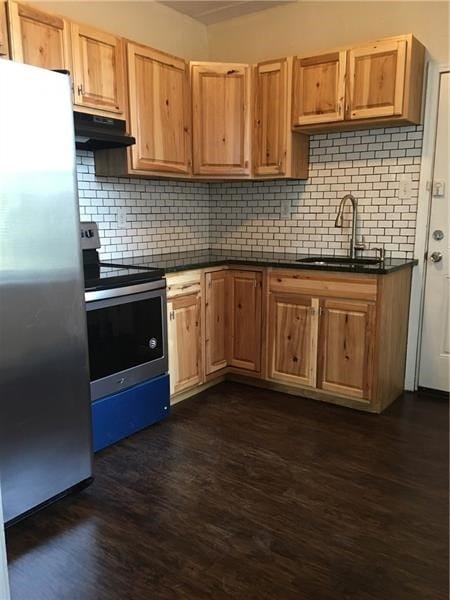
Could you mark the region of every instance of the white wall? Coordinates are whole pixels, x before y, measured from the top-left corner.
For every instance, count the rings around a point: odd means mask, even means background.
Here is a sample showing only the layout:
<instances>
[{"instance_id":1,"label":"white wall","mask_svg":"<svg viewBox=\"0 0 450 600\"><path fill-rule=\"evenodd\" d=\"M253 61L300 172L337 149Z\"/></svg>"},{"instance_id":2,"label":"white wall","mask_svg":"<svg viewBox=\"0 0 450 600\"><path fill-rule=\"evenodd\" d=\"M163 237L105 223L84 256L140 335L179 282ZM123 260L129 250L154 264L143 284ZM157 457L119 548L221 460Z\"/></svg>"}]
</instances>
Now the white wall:
<instances>
[{"instance_id":1,"label":"white wall","mask_svg":"<svg viewBox=\"0 0 450 600\"><path fill-rule=\"evenodd\" d=\"M207 26L153 0L129 1L116 0L96 1L86 0L50 1L30 0L45 9L100 28L188 59L205 60L223 60L249 62L306 52L313 52L342 45L370 41L377 38L412 32L427 47L434 60L443 63L450 63L449 32L449 3L445 1L401 1L379 0L361 2L355 1L300 0L296 2Z\"/></svg>"},{"instance_id":2,"label":"white wall","mask_svg":"<svg viewBox=\"0 0 450 600\"><path fill-rule=\"evenodd\" d=\"M442 1L371 1L367 2L349 1L300 1L208 26L209 49L210 59L250 62L282 56L318 51L349 44L369 41L398 34L413 33L428 49L434 59L445 63L450 61L449 38L449 3Z\"/></svg>"},{"instance_id":3,"label":"white wall","mask_svg":"<svg viewBox=\"0 0 450 600\"><path fill-rule=\"evenodd\" d=\"M153 1L100 1L80 0L74 1L39 2L34 3L44 9L99 28L170 53L189 59L206 60L208 56L208 43L206 27L202 24L172 9Z\"/></svg>"}]
</instances>

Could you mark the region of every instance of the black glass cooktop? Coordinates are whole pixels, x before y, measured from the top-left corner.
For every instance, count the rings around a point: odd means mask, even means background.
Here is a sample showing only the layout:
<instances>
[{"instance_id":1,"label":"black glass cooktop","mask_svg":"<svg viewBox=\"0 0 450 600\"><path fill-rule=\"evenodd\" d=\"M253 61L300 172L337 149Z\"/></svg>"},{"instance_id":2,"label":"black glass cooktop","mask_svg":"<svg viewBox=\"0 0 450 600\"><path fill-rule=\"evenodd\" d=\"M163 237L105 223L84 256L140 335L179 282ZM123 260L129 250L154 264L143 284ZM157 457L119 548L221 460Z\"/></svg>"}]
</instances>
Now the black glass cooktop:
<instances>
[{"instance_id":1,"label":"black glass cooktop","mask_svg":"<svg viewBox=\"0 0 450 600\"><path fill-rule=\"evenodd\" d=\"M145 267L112 263L108 263L100 262L101 263L84 265L85 290L88 291L104 289L108 289L153 281L160 279L164 276L164 270L159 268Z\"/></svg>"}]
</instances>

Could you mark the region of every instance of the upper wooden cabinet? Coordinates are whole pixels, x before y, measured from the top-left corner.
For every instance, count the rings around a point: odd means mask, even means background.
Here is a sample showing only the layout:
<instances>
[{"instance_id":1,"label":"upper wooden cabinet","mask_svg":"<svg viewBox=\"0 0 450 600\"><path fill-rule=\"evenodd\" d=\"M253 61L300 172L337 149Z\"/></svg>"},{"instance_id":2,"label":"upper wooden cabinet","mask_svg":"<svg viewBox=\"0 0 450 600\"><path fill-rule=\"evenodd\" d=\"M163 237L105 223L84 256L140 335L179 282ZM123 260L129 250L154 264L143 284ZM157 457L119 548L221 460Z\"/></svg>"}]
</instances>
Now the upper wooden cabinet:
<instances>
[{"instance_id":1,"label":"upper wooden cabinet","mask_svg":"<svg viewBox=\"0 0 450 600\"><path fill-rule=\"evenodd\" d=\"M403 40L384 41L368 46L351 49L348 54L349 78L349 93L347 113L347 118L356 119L401 115L403 111L404 89L407 41Z\"/></svg>"},{"instance_id":2,"label":"upper wooden cabinet","mask_svg":"<svg viewBox=\"0 0 450 600\"><path fill-rule=\"evenodd\" d=\"M257 64L254 68L254 87L253 168L255 177L281 177L303 179L308 177L309 145L309 140L307 136L292 132L290 122L292 91L292 58L285 58L275 61L268 61Z\"/></svg>"},{"instance_id":3,"label":"upper wooden cabinet","mask_svg":"<svg viewBox=\"0 0 450 600\"><path fill-rule=\"evenodd\" d=\"M9 51L8 28L7 23L6 6L5 2L0 1L0 58L9 58L10 54Z\"/></svg>"},{"instance_id":4,"label":"upper wooden cabinet","mask_svg":"<svg viewBox=\"0 0 450 600\"><path fill-rule=\"evenodd\" d=\"M210 180L306 179L308 175L309 151L309 134L374 127L419 124L421 119L425 48L410 34L379 40L372 43L303 56L264 61L253 66L237 63L191 62L189 67L185 60L132 42L127 42L120 37L11 0L6 4L0 0L0 56L48 69L64 69L70 71L73 82L74 110L124 119L137 142L133 147L96 150L95 155L96 174L106 176L142 175L147 177Z\"/></svg>"},{"instance_id":5,"label":"upper wooden cabinet","mask_svg":"<svg viewBox=\"0 0 450 600\"><path fill-rule=\"evenodd\" d=\"M295 59L294 68L294 93L293 120L294 126L307 124L324 123L342 120L344 116L345 78L346 72L346 52L342 51Z\"/></svg>"},{"instance_id":6,"label":"upper wooden cabinet","mask_svg":"<svg viewBox=\"0 0 450 600\"><path fill-rule=\"evenodd\" d=\"M125 112L125 88L123 42L120 38L84 25L71 22L59 16L46 13L28 5L10 2L9 11L11 46L11 55L13 60L48 69L67 69L71 74L73 81L74 104L78 111L104 115L115 114L122 119Z\"/></svg>"},{"instance_id":7,"label":"upper wooden cabinet","mask_svg":"<svg viewBox=\"0 0 450 600\"><path fill-rule=\"evenodd\" d=\"M64 69L71 70L70 27L69 22L61 17L45 13L31 6L14 2L9 2L9 11L11 46L11 58L16 61L48 69Z\"/></svg>"},{"instance_id":8,"label":"upper wooden cabinet","mask_svg":"<svg viewBox=\"0 0 450 600\"><path fill-rule=\"evenodd\" d=\"M191 170L190 100L187 63L183 60L143 46L128 43L127 50L129 94L129 103L131 134L136 137L136 143L131 149L131 170L141 172L189 174Z\"/></svg>"},{"instance_id":9,"label":"upper wooden cabinet","mask_svg":"<svg viewBox=\"0 0 450 600\"><path fill-rule=\"evenodd\" d=\"M71 22L71 35L74 89L74 104L90 113L94 108L102 112L123 114L125 110L125 88L123 43L122 39L90 27Z\"/></svg>"},{"instance_id":10,"label":"upper wooden cabinet","mask_svg":"<svg viewBox=\"0 0 450 600\"><path fill-rule=\"evenodd\" d=\"M421 113L425 49L412 34L377 41L373 43L320 55L296 58L294 65L294 90L292 124L299 131L311 133L374 127L417 124L421 122Z\"/></svg>"},{"instance_id":11,"label":"upper wooden cabinet","mask_svg":"<svg viewBox=\"0 0 450 600\"><path fill-rule=\"evenodd\" d=\"M228 341L229 346L228 353L228 364L232 367L258 373L261 369L262 306L262 272L230 270L228 274L229 278L229 291L228 300L229 322Z\"/></svg>"},{"instance_id":12,"label":"upper wooden cabinet","mask_svg":"<svg viewBox=\"0 0 450 600\"><path fill-rule=\"evenodd\" d=\"M193 174L211 177L249 176L251 171L250 158L250 73L249 65L193 62L191 68L193 126Z\"/></svg>"}]
</instances>

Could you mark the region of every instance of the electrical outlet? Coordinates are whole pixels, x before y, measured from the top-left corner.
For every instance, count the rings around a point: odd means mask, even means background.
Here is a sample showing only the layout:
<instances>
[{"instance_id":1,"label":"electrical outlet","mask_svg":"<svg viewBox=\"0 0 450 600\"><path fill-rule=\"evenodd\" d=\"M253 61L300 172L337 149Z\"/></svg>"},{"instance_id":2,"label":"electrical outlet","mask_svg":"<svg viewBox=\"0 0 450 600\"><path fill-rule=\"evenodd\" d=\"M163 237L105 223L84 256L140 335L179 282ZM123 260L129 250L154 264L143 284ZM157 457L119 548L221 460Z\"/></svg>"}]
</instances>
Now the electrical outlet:
<instances>
[{"instance_id":1,"label":"electrical outlet","mask_svg":"<svg viewBox=\"0 0 450 600\"><path fill-rule=\"evenodd\" d=\"M122 229L126 228L127 220L127 208L125 207L119 207L117 210L117 223L118 227Z\"/></svg>"},{"instance_id":2,"label":"electrical outlet","mask_svg":"<svg viewBox=\"0 0 450 600\"><path fill-rule=\"evenodd\" d=\"M288 199L282 199L281 202L280 217L284 219L290 219L291 217L291 201Z\"/></svg>"},{"instance_id":3,"label":"electrical outlet","mask_svg":"<svg viewBox=\"0 0 450 600\"><path fill-rule=\"evenodd\" d=\"M411 192L412 182L410 174L402 174L399 178L398 199L411 199Z\"/></svg>"}]
</instances>

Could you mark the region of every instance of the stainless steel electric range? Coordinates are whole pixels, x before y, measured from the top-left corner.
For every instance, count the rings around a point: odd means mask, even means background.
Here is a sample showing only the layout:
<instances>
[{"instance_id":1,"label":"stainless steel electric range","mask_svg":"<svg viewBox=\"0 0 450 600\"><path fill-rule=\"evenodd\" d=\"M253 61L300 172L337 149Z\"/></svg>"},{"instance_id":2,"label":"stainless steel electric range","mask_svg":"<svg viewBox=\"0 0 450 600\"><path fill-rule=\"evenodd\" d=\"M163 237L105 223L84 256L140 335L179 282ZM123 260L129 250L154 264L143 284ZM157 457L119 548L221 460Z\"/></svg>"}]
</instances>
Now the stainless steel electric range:
<instances>
[{"instance_id":1,"label":"stainless steel electric range","mask_svg":"<svg viewBox=\"0 0 450 600\"><path fill-rule=\"evenodd\" d=\"M101 261L98 253L100 242L97 225L93 222L82 222L81 227L87 320L93 427L94 450L99 450L169 415L169 392L166 317L166 283L163 270L149 267L145 268Z\"/></svg>"}]
</instances>

